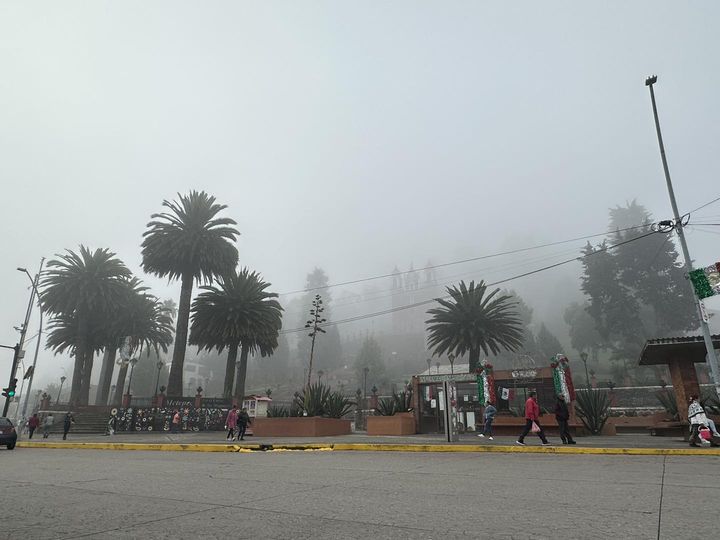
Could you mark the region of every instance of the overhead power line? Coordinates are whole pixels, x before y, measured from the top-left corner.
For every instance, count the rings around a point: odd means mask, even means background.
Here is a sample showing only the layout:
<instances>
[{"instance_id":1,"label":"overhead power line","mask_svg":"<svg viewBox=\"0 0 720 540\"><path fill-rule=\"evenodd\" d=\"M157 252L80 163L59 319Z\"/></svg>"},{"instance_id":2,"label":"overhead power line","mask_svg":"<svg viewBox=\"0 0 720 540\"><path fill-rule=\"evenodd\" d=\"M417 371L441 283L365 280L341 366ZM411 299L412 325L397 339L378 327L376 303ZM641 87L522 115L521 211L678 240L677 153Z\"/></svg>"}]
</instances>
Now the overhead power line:
<instances>
[{"instance_id":1,"label":"overhead power line","mask_svg":"<svg viewBox=\"0 0 720 540\"><path fill-rule=\"evenodd\" d=\"M551 242L539 245L510 250L481 256L428 266L418 270L427 270L440 268L514 254L526 252L543 248L575 242L582 240L587 240L611 234L644 228L653 224L653 222L649 222L640 225L607 231L600 233L592 234L559 241ZM388 279L398 274L396 273L387 273L378 275L341 282L321 286L295 290L280 293L279 296L285 296L302 293L312 292L336 287L361 283L381 279Z\"/></svg>"},{"instance_id":2,"label":"overhead power line","mask_svg":"<svg viewBox=\"0 0 720 540\"><path fill-rule=\"evenodd\" d=\"M652 235L662 233L662 231L651 230L651 231L630 239L600 248L579 257L575 257L512 276L486 284L486 286L494 286L542 272L573 262L582 260L592 256L648 237ZM333 321L329 321L321 326L325 327L332 326L372 318L418 307L436 302L439 298L432 298L427 300L370 313ZM287 334L305 331L305 327L285 330L280 331L281 334ZM441 299L447 299L452 296L448 295Z\"/></svg>"}]
</instances>

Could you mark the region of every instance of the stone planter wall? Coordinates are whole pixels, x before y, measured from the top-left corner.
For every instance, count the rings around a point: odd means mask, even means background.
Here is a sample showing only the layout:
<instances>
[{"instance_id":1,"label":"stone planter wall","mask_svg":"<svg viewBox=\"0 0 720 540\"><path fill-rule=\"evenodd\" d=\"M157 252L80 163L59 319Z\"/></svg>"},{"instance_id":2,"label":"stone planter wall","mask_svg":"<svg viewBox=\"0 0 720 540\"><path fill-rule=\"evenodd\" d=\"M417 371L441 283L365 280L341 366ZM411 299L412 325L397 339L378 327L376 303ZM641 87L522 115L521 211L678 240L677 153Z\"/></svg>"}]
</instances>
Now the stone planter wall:
<instances>
[{"instance_id":1,"label":"stone planter wall","mask_svg":"<svg viewBox=\"0 0 720 540\"><path fill-rule=\"evenodd\" d=\"M412 413L404 413L391 416L369 416L367 419L367 433L369 436L388 435L394 435L399 436L408 435L412 435L416 433L415 420Z\"/></svg>"},{"instance_id":2,"label":"stone planter wall","mask_svg":"<svg viewBox=\"0 0 720 540\"><path fill-rule=\"evenodd\" d=\"M257 437L319 437L351 434L351 424L350 420L316 417L280 417L278 418L255 418L252 423L253 435Z\"/></svg>"}]
</instances>

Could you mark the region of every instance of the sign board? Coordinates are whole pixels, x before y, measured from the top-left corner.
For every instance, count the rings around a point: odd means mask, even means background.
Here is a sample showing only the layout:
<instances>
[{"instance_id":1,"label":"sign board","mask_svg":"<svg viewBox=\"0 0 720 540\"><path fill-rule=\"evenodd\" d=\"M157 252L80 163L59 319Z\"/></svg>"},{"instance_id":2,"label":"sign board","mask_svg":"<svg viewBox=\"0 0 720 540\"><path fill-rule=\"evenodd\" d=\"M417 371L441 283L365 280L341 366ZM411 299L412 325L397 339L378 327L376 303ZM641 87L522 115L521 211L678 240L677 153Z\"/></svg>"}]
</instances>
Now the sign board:
<instances>
[{"instance_id":1,"label":"sign board","mask_svg":"<svg viewBox=\"0 0 720 540\"><path fill-rule=\"evenodd\" d=\"M476 374L464 373L458 374L446 374L424 375L418 375L417 378L420 383L441 383L446 381L459 382L476 382L477 378Z\"/></svg>"}]
</instances>

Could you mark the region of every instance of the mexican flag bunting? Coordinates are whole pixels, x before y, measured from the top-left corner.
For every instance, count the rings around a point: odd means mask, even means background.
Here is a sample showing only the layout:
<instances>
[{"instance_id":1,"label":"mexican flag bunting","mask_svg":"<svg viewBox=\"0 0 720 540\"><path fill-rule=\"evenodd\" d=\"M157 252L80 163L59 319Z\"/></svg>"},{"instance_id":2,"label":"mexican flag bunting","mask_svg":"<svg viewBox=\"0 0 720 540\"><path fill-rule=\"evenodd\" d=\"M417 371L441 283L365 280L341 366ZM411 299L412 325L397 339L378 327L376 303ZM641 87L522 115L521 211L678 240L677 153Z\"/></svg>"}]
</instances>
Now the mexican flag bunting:
<instances>
[{"instance_id":1,"label":"mexican flag bunting","mask_svg":"<svg viewBox=\"0 0 720 540\"><path fill-rule=\"evenodd\" d=\"M697 297L701 300L708 297L720 294L720 262L719 262L704 268L693 270L688 274L695 290Z\"/></svg>"},{"instance_id":2,"label":"mexican flag bunting","mask_svg":"<svg viewBox=\"0 0 720 540\"><path fill-rule=\"evenodd\" d=\"M556 395L563 395L568 403L575 400L575 391L573 383L568 358L561 354L558 354L551 359L551 366L553 370L553 381Z\"/></svg>"},{"instance_id":3,"label":"mexican flag bunting","mask_svg":"<svg viewBox=\"0 0 720 540\"><path fill-rule=\"evenodd\" d=\"M489 402L495 403L496 399L495 390L495 383L491 364L485 360L476 377L478 389L478 395L480 404L483 405Z\"/></svg>"}]
</instances>

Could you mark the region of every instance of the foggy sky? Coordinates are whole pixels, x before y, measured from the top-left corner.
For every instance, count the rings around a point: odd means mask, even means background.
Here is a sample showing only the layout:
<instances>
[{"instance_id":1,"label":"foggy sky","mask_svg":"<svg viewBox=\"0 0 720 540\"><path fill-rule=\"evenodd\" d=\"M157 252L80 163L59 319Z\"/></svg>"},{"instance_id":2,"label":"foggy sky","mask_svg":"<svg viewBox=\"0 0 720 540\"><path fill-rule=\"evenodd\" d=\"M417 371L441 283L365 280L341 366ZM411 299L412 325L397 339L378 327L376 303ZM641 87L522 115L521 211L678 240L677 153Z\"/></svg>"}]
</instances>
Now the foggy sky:
<instances>
[{"instance_id":1,"label":"foggy sky","mask_svg":"<svg viewBox=\"0 0 720 540\"><path fill-rule=\"evenodd\" d=\"M335 282L414 267L605 231L608 208L636 198L658 218L671 217L644 77L659 74L656 90L670 166L682 212L720 196L717 144L720 134L718 53L720 8L715 2L499 3L410 0L383 2L4 2L0 4L0 177L3 186L0 343L14 345L28 298L27 278L14 269L22 265L34 273L40 259L80 245L110 248L162 298L179 296L179 284L141 275L140 241L150 215L178 192L204 188L230 207L227 214L238 221L240 263L261 272L278 292L302 288L307 271L321 265ZM558 282L578 293L574 270L564 269L509 284L538 304L552 305ZM690 229L687 237L694 256L703 266L720 258L718 235ZM71 363L45 350L40 356L36 389ZM5 384L12 354L8 350L0 361L0 381ZM532 257L550 256L574 245L533 252ZM702 216L720 216L720 203L698 212ZM476 263L447 271L456 274L484 267ZM720 309L716 298L707 307Z\"/></svg>"}]
</instances>

